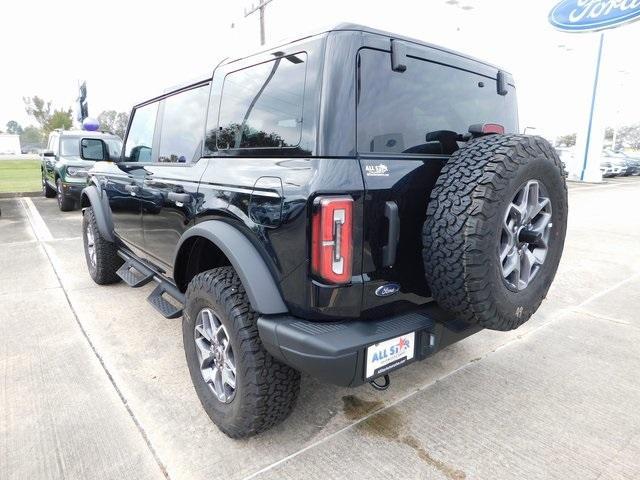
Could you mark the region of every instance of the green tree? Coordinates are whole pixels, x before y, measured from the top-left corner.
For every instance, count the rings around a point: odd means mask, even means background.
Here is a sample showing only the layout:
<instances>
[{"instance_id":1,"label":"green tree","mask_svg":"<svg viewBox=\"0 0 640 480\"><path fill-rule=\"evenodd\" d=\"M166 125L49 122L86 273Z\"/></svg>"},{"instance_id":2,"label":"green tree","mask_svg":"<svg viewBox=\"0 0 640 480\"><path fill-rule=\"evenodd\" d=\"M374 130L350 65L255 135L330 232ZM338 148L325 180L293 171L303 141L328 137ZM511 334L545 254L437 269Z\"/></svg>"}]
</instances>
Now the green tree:
<instances>
[{"instance_id":1,"label":"green tree","mask_svg":"<svg viewBox=\"0 0 640 480\"><path fill-rule=\"evenodd\" d=\"M23 131L23 129L18 122L14 121L15 120L10 120L6 125L7 129L7 133L21 135Z\"/></svg>"},{"instance_id":2,"label":"green tree","mask_svg":"<svg viewBox=\"0 0 640 480\"><path fill-rule=\"evenodd\" d=\"M38 122L44 135L46 135L56 128L70 129L73 125L72 116L72 109L62 110L55 109L52 113L51 102L43 99L37 96L32 97L22 97L25 104L26 112Z\"/></svg>"},{"instance_id":3,"label":"green tree","mask_svg":"<svg viewBox=\"0 0 640 480\"><path fill-rule=\"evenodd\" d=\"M615 130L611 127L606 127L605 130L605 140L608 140L613 141L614 131Z\"/></svg>"},{"instance_id":4,"label":"green tree","mask_svg":"<svg viewBox=\"0 0 640 480\"><path fill-rule=\"evenodd\" d=\"M575 145L576 143L576 133L572 133L570 134L564 135L557 138L556 143L559 146L563 146L570 147Z\"/></svg>"},{"instance_id":5,"label":"green tree","mask_svg":"<svg viewBox=\"0 0 640 480\"><path fill-rule=\"evenodd\" d=\"M31 116L40 124L41 128L44 128L51 117L51 102L46 102L41 98L37 96L32 97L23 97L27 114Z\"/></svg>"},{"instance_id":6,"label":"green tree","mask_svg":"<svg viewBox=\"0 0 640 480\"><path fill-rule=\"evenodd\" d=\"M23 131L20 137L21 144L24 146L41 146L43 143L43 134L41 129L32 125L29 125L23 129Z\"/></svg>"},{"instance_id":7,"label":"green tree","mask_svg":"<svg viewBox=\"0 0 640 480\"><path fill-rule=\"evenodd\" d=\"M630 147L634 149L640 149L640 123L632 125L620 127L618 130L618 135L616 143L621 145Z\"/></svg>"},{"instance_id":8,"label":"green tree","mask_svg":"<svg viewBox=\"0 0 640 480\"><path fill-rule=\"evenodd\" d=\"M128 124L129 116L127 112L117 112L113 110L107 110L109 111L104 111L98 115L98 120L100 125L100 129L113 133L123 138Z\"/></svg>"},{"instance_id":9,"label":"green tree","mask_svg":"<svg viewBox=\"0 0 640 480\"><path fill-rule=\"evenodd\" d=\"M49 119L46 123L43 129L46 135L47 134L55 129L69 129L73 126L72 113L72 109L65 110L55 110Z\"/></svg>"}]
</instances>

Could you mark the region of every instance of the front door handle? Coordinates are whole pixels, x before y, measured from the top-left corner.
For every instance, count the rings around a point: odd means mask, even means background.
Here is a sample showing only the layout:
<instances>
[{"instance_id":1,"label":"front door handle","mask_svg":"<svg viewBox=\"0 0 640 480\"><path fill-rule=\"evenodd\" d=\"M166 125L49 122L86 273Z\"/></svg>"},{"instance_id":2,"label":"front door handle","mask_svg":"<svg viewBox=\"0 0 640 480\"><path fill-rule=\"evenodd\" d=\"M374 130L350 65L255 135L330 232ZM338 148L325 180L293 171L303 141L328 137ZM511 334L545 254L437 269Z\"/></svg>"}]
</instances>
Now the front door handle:
<instances>
[{"instance_id":1,"label":"front door handle","mask_svg":"<svg viewBox=\"0 0 640 480\"><path fill-rule=\"evenodd\" d=\"M190 194L186 193L181 193L169 192L167 195L167 199L174 202L179 203L185 204L190 202L192 198Z\"/></svg>"},{"instance_id":2,"label":"front door handle","mask_svg":"<svg viewBox=\"0 0 640 480\"><path fill-rule=\"evenodd\" d=\"M126 191L132 193L130 194L135 195L139 192L140 188L138 185L134 184L128 184L124 187Z\"/></svg>"}]
</instances>

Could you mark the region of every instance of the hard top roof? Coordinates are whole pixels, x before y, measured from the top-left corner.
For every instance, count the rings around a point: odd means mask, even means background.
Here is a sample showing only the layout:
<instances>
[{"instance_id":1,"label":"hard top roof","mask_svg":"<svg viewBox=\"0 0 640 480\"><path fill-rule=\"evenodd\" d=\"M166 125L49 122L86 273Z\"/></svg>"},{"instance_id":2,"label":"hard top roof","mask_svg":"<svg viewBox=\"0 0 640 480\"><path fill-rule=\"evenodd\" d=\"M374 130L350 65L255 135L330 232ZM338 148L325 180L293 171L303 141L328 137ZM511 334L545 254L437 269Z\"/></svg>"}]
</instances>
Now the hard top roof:
<instances>
[{"instance_id":1,"label":"hard top roof","mask_svg":"<svg viewBox=\"0 0 640 480\"><path fill-rule=\"evenodd\" d=\"M55 130L50 133L54 134L56 133L63 137L105 137L120 138L114 134L109 132L97 131L88 131L76 129L71 130Z\"/></svg>"},{"instance_id":2,"label":"hard top roof","mask_svg":"<svg viewBox=\"0 0 640 480\"><path fill-rule=\"evenodd\" d=\"M342 22L335 25L322 28L318 28L306 33L293 36L289 38L283 39L264 46L258 50L253 50L245 55L241 55L233 58L225 58L216 64L215 68L221 65L225 65L267 52L276 48L284 47L289 44L331 32L340 31L345 31L362 32L384 36L431 48L453 55L457 56L477 62L492 68L498 69L499 67L471 56L449 49L420 40L404 36L354 23ZM211 75L207 76L200 76L170 87L164 90L160 93L144 100L135 105L136 107L177 91L211 80ZM506 73L509 73L504 70L500 69Z\"/></svg>"},{"instance_id":3,"label":"hard top roof","mask_svg":"<svg viewBox=\"0 0 640 480\"><path fill-rule=\"evenodd\" d=\"M225 59L221 64L227 64L282 46L308 38L330 32L339 31L347 31L362 32L384 36L428 47L477 62L481 63L490 67L498 69L499 67L471 56L449 49L417 39L382 30L376 29L358 24L346 22L342 22L329 27L319 28L305 34L298 35L287 39L275 42L273 44L264 46L261 50L253 52L247 55L232 59Z\"/></svg>"}]
</instances>

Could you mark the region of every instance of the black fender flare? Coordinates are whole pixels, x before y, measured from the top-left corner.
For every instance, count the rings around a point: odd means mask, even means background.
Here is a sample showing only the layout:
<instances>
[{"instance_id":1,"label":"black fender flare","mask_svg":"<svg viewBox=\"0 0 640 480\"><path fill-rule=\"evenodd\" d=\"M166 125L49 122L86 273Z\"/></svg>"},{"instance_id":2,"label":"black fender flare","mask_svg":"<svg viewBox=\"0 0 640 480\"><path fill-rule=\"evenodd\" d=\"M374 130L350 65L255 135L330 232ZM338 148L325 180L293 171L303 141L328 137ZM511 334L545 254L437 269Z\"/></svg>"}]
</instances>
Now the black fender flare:
<instances>
[{"instance_id":1,"label":"black fender flare","mask_svg":"<svg viewBox=\"0 0 640 480\"><path fill-rule=\"evenodd\" d=\"M276 314L288 312L275 280L263 258L256 248L242 232L228 223L217 220L208 220L195 225L183 233L177 246L173 264L176 271L179 252L184 242L190 238L196 236L203 237L215 244L226 256L237 273L246 291L253 310L262 314Z\"/></svg>"},{"instance_id":2,"label":"black fender flare","mask_svg":"<svg viewBox=\"0 0 640 480\"><path fill-rule=\"evenodd\" d=\"M114 228L108 200L105 194L99 190L95 185L91 185L82 189L81 198L81 205L84 207L91 206L93 210L97 225L101 235L106 240L110 242L115 242L114 233Z\"/></svg>"}]
</instances>

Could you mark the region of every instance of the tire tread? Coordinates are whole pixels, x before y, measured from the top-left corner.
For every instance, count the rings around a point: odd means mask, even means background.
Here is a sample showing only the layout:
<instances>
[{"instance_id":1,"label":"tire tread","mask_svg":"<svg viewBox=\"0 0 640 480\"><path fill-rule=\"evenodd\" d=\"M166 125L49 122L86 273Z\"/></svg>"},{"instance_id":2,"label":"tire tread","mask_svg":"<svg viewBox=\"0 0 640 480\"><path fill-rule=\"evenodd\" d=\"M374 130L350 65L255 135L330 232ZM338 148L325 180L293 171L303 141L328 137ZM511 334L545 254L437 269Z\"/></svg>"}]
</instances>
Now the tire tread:
<instances>
[{"instance_id":1,"label":"tire tread","mask_svg":"<svg viewBox=\"0 0 640 480\"><path fill-rule=\"evenodd\" d=\"M544 157L553 162L561 175L565 199L567 193L562 163L554 149L542 137L510 134L506 135L490 135L471 141L452 155L442 170L432 190L422 234L425 271L433 296L442 307L456 313L463 320L497 330L509 330L515 328L528 319L503 315L490 300L488 289L488 271L491 263L481 243L494 224L493 217L498 214L498 206L503 199L509 182L530 159ZM532 311L537 310L542 298L532 307Z\"/></svg>"},{"instance_id":2,"label":"tire tread","mask_svg":"<svg viewBox=\"0 0 640 480\"><path fill-rule=\"evenodd\" d=\"M294 408L300 387L300 373L290 367L278 361L265 350L258 333L257 322L258 314L252 310L245 290L236 272L232 267L227 266L206 271L195 276L187 287L186 298L187 305L196 292L202 293L215 299L218 304L224 307L226 316L233 325L233 335L237 335L238 351L234 351L238 378L244 379L242 385L242 397L243 407L240 414L235 418L216 422L219 428L227 435L233 438L242 438L257 434L270 428L284 420ZM185 315L189 315L189 309L185 308ZM202 404L207 409L206 401Z\"/></svg>"}]
</instances>

